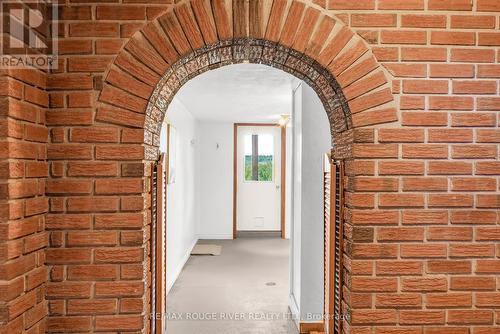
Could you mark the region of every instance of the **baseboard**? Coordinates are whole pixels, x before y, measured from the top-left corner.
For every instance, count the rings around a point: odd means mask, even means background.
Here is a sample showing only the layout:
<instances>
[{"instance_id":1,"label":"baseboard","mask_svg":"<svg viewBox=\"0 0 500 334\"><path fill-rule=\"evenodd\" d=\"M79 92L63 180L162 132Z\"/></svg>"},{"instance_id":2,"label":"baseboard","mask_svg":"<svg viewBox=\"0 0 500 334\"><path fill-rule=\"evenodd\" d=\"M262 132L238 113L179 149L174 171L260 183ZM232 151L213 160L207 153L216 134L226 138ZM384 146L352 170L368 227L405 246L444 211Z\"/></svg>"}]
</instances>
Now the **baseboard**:
<instances>
[{"instance_id":1,"label":"baseboard","mask_svg":"<svg viewBox=\"0 0 500 334\"><path fill-rule=\"evenodd\" d=\"M322 322L300 322L300 326L299 326L301 334L308 334L311 332L324 332L324 323Z\"/></svg>"},{"instance_id":2,"label":"baseboard","mask_svg":"<svg viewBox=\"0 0 500 334\"><path fill-rule=\"evenodd\" d=\"M237 233L237 237L246 238L280 238L281 236L281 231L238 231Z\"/></svg>"},{"instance_id":3,"label":"baseboard","mask_svg":"<svg viewBox=\"0 0 500 334\"><path fill-rule=\"evenodd\" d=\"M198 239L203 240L222 240L233 239L233 235L231 234L198 234L197 237Z\"/></svg>"},{"instance_id":4,"label":"baseboard","mask_svg":"<svg viewBox=\"0 0 500 334\"><path fill-rule=\"evenodd\" d=\"M179 265L175 269L173 273L166 272L166 276L167 278L166 291L167 296L168 294L178 278L184 267L190 256L192 250L197 243L199 238L195 238L194 242L192 244L184 255ZM169 277L173 279L169 281Z\"/></svg>"}]
</instances>

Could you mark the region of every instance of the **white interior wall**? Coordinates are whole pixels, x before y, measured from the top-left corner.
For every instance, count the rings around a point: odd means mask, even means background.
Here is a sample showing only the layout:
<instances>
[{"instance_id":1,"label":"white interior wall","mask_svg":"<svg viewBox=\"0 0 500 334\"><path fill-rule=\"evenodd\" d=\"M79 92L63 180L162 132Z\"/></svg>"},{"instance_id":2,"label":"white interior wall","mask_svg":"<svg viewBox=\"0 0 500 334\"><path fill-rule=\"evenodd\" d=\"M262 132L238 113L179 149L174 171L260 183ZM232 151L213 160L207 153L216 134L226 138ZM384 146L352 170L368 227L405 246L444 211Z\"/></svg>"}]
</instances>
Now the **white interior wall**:
<instances>
[{"instance_id":1,"label":"white interior wall","mask_svg":"<svg viewBox=\"0 0 500 334\"><path fill-rule=\"evenodd\" d=\"M199 122L199 143L198 147L199 155L199 163L197 171L199 174L199 202L198 209L200 213L198 224L198 235L200 239L232 239L233 233L232 229L233 225L233 140L233 124L228 122Z\"/></svg>"},{"instance_id":2,"label":"white interior wall","mask_svg":"<svg viewBox=\"0 0 500 334\"><path fill-rule=\"evenodd\" d=\"M318 321L317 317L323 313L324 287L324 195L323 164L324 154L331 151L331 137L329 121L321 101L313 89L307 85L303 85L302 111L303 115L302 139L303 143L302 158L302 223L301 230L302 244L308 247L301 247L302 261L302 277L301 316L304 321ZM313 314L315 318L310 318L307 314Z\"/></svg>"},{"instance_id":3,"label":"white interior wall","mask_svg":"<svg viewBox=\"0 0 500 334\"><path fill-rule=\"evenodd\" d=\"M302 84L299 84L293 92L292 124L291 125L292 139L291 137L293 157L292 155L291 180L291 204L290 208L291 232L290 276L290 308L296 320L300 320L301 284L301 207L300 203L302 194L301 190L302 144Z\"/></svg>"},{"instance_id":4,"label":"white interior wall","mask_svg":"<svg viewBox=\"0 0 500 334\"><path fill-rule=\"evenodd\" d=\"M198 224L198 238L203 239L232 239L233 227L233 166L234 124L226 122L199 121L198 125L199 133L199 143L198 147L199 161L198 171L199 175L199 208L200 218ZM287 157L286 161L287 179L287 185L291 185L291 162L292 158L291 137L291 129L287 128ZM285 220L285 230L287 238L290 238L291 214L287 209ZM285 199L286 207L290 207L291 197L291 191L287 188Z\"/></svg>"},{"instance_id":5,"label":"white interior wall","mask_svg":"<svg viewBox=\"0 0 500 334\"><path fill-rule=\"evenodd\" d=\"M323 193L323 155L331 150L331 138L328 119L321 102L317 95L308 85L303 83L297 90L295 94L292 122L293 126L294 157L293 172L293 219L292 270L292 287L291 292L302 321L317 322L323 311L324 290L323 283L324 260L323 249L324 218Z\"/></svg>"},{"instance_id":6,"label":"white interior wall","mask_svg":"<svg viewBox=\"0 0 500 334\"><path fill-rule=\"evenodd\" d=\"M167 293L173 285L188 258L193 247L197 241L197 197L198 190L197 183L197 154L196 145L198 132L196 119L192 115L179 100L174 98L167 112L167 121L175 127L177 140L176 147L176 178L174 183L167 185L167 202L166 209L167 215L166 219L167 249L166 263L167 277ZM161 137L160 151L165 152L166 148L166 127L164 122Z\"/></svg>"},{"instance_id":7,"label":"white interior wall","mask_svg":"<svg viewBox=\"0 0 500 334\"><path fill-rule=\"evenodd\" d=\"M291 236L291 224L292 214L291 210L292 204L292 167L293 152L292 145L292 128L289 124L286 129L286 147L285 186L285 238L290 240ZM293 97L289 97L292 99ZM290 112L291 115L291 109Z\"/></svg>"}]
</instances>

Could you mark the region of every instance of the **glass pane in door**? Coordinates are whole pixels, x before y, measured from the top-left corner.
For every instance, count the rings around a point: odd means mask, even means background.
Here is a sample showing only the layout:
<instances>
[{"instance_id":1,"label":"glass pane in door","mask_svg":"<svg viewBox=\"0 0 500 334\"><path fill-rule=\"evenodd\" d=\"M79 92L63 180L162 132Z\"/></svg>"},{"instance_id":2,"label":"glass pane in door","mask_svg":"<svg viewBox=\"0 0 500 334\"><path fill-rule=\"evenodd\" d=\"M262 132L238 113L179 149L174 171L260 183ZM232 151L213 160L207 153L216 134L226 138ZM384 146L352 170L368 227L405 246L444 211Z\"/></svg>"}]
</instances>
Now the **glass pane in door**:
<instances>
[{"instance_id":1,"label":"glass pane in door","mask_svg":"<svg viewBox=\"0 0 500 334\"><path fill-rule=\"evenodd\" d=\"M267 134L262 135L246 135L245 138L245 162L244 160L245 181L254 181L269 182L273 181L274 171L274 136Z\"/></svg>"}]
</instances>

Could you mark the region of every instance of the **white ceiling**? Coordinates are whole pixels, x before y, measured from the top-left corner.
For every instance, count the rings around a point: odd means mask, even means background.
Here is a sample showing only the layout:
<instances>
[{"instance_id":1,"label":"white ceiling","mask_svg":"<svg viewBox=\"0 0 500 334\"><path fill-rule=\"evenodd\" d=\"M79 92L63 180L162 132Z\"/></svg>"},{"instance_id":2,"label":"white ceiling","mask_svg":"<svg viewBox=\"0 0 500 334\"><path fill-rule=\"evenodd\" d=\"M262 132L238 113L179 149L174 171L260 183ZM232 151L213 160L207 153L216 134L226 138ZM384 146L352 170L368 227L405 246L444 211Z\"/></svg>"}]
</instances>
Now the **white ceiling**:
<instances>
[{"instance_id":1,"label":"white ceiling","mask_svg":"<svg viewBox=\"0 0 500 334\"><path fill-rule=\"evenodd\" d=\"M273 122L278 120L282 114L290 114L293 84L299 82L295 77L283 71L265 65L255 64L235 64L208 71L187 82L179 91L176 96L179 100L197 119L205 121L234 122Z\"/></svg>"}]
</instances>

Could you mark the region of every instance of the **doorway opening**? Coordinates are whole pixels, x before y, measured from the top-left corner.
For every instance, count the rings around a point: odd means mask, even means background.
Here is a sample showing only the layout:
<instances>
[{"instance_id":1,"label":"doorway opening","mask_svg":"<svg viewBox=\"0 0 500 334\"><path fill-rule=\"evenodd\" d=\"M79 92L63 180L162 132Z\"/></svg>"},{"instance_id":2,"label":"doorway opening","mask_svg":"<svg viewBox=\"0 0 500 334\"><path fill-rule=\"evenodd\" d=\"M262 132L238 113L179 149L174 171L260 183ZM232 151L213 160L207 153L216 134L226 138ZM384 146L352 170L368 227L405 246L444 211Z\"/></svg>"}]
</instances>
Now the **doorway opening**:
<instances>
[{"instance_id":1,"label":"doorway opening","mask_svg":"<svg viewBox=\"0 0 500 334\"><path fill-rule=\"evenodd\" d=\"M162 129L160 149L165 155L163 162L165 173L164 205L166 213L162 218L166 233L166 275L167 333L221 333L229 328L236 332L253 327L256 333L299 333L302 328L322 328L324 285L323 245L324 225L323 156L332 150L329 122L320 99L307 84L284 72L264 65L250 64L237 64L204 73L186 84L170 103ZM209 250L206 256L197 255L200 245ZM198 318L209 313L217 319Z\"/></svg>"}]
</instances>

